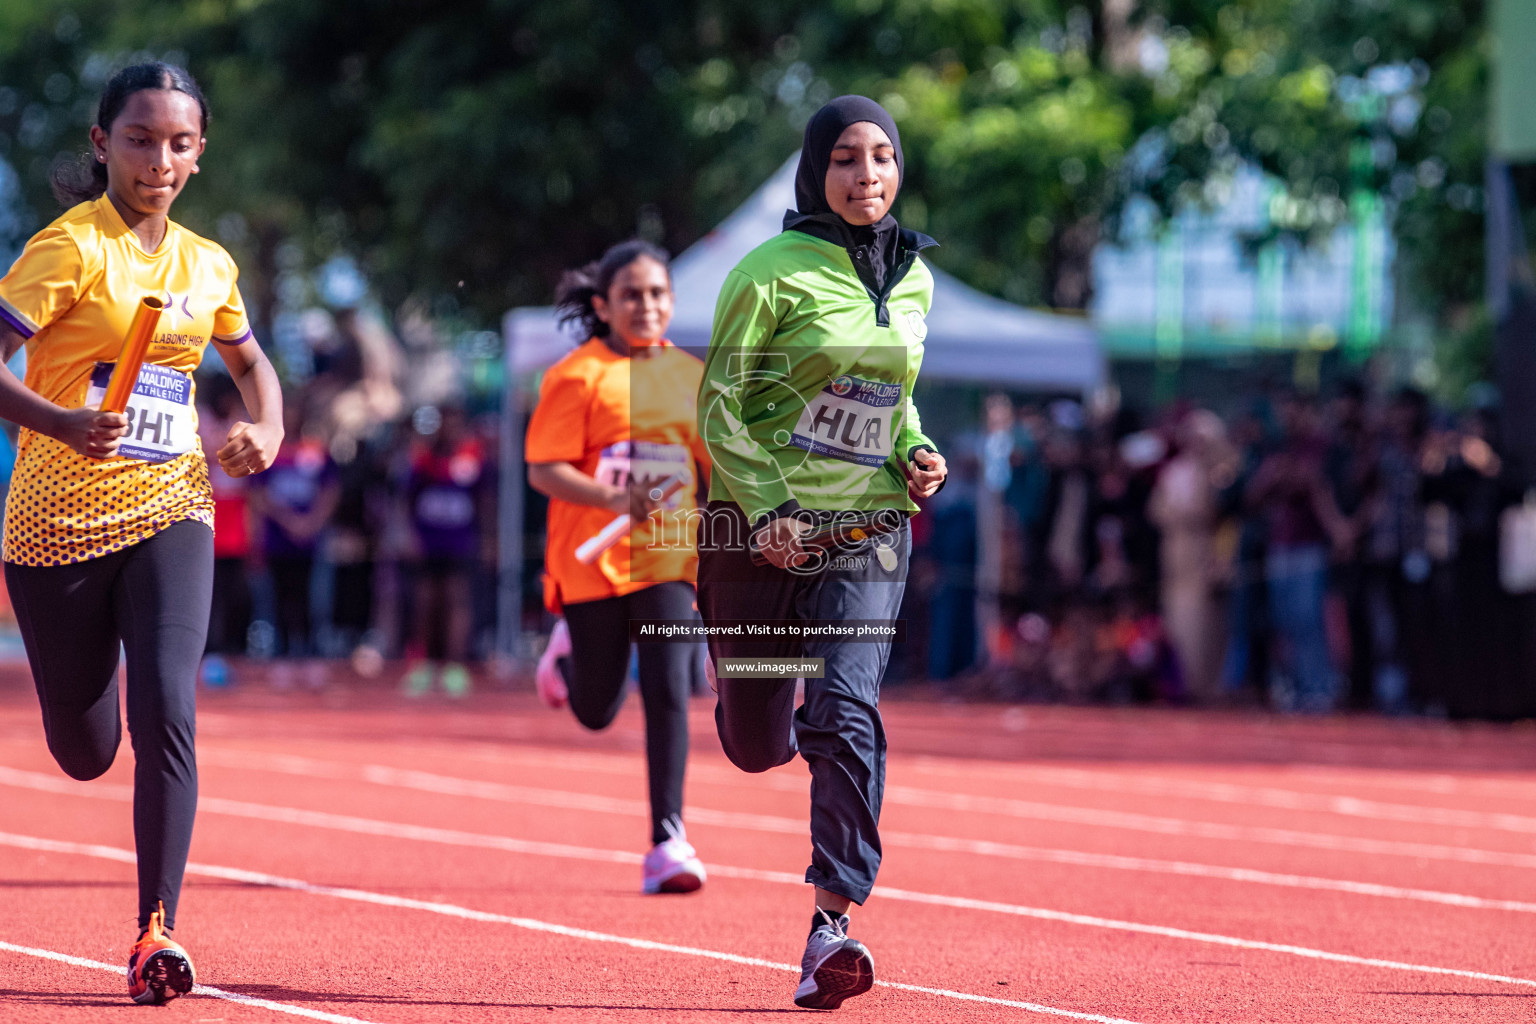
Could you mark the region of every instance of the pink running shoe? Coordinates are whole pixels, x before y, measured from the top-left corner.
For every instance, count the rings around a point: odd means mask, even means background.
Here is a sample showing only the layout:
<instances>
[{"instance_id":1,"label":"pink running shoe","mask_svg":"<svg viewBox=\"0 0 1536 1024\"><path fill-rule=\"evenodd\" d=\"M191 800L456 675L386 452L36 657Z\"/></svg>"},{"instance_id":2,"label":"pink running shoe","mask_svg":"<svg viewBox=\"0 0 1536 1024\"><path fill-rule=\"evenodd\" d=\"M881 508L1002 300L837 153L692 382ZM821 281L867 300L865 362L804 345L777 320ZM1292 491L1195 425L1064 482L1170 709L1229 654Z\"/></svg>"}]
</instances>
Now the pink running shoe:
<instances>
[{"instance_id":1,"label":"pink running shoe","mask_svg":"<svg viewBox=\"0 0 1536 1024\"><path fill-rule=\"evenodd\" d=\"M557 661L562 657L568 656L572 650L569 631L565 620L561 619L555 625L546 648L537 665L535 679L537 692L546 705L556 709L564 707L568 702L568 688Z\"/></svg>"},{"instance_id":2,"label":"pink running shoe","mask_svg":"<svg viewBox=\"0 0 1536 1024\"><path fill-rule=\"evenodd\" d=\"M693 847L687 842L684 830L680 823L674 824L672 819L667 819L666 824L671 837L653 847L644 858L642 892L646 894L677 893L691 893L701 888L706 880L706 872Z\"/></svg>"}]
</instances>

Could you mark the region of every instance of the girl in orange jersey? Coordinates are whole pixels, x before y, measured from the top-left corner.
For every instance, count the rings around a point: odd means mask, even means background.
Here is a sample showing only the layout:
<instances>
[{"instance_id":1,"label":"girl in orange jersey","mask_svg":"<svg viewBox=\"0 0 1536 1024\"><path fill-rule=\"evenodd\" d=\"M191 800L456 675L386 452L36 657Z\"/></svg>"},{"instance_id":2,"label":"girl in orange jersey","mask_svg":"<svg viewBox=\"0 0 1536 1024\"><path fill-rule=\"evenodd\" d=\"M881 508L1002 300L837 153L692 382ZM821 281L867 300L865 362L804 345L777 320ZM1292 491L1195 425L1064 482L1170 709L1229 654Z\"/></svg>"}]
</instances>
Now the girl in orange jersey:
<instances>
[{"instance_id":1,"label":"girl in orange jersey","mask_svg":"<svg viewBox=\"0 0 1536 1024\"><path fill-rule=\"evenodd\" d=\"M197 801L193 694L209 620L213 567L212 504L208 465L195 430L192 374L210 340L223 358L253 420L234 424L216 454L224 473L244 477L267 469L282 440L282 402L278 378L252 336L228 253L168 219L170 207L198 166L208 119L206 103L188 72L159 62L134 65L112 76L101 98L87 171L64 170L53 183L66 212L32 238L0 284L0 356L8 360L24 342L29 350L25 385L0 365L0 415L23 428L4 524L5 577L38 691L49 750L67 774L82 781L99 777L111 766L121 737L117 685L119 645L126 651L128 717L136 763L133 818L138 861L140 937L129 952L128 989L135 1003L160 1003L191 990L195 972L186 951L171 938ZM158 297L164 307L126 414L97 411L129 323L144 296Z\"/></svg>"},{"instance_id":2,"label":"girl in orange jersey","mask_svg":"<svg viewBox=\"0 0 1536 1024\"><path fill-rule=\"evenodd\" d=\"M596 731L609 725L623 703L631 649L630 620L692 620L696 614L694 585L697 561L693 518L698 468L707 468L707 457L697 433L694 409L703 364L664 340L674 304L667 254L638 239L612 247L600 260L562 278L556 301L564 322L579 321L590 338L547 371L525 441L530 485L550 497L546 555L546 605L563 616L538 667L537 684L541 697L553 707L569 703L581 724ZM644 861L642 890L646 893L695 891L704 883L705 871L685 835L680 811L688 745L687 709L695 645L663 642L639 644L639 685L645 713L653 846ZM576 548L624 512L637 524L631 534L587 565L576 559ZM664 479L683 484L672 496L660 501Z\"/></svg>"}]
</instances>

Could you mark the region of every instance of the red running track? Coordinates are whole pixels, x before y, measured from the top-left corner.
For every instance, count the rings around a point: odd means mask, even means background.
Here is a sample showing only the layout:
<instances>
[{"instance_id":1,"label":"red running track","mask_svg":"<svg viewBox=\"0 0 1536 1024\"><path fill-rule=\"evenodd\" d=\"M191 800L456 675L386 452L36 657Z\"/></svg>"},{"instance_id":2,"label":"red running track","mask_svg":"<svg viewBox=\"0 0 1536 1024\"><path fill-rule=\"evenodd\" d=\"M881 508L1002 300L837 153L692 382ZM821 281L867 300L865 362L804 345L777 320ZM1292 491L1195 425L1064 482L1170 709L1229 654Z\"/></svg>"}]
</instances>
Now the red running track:
<instances>
[{"instance_id":1,"label":"red running track","mask_svg":"<svg viewBox=\"0 0 1536 1024\"><path fill-rule=\"evenodd\" d=\"M151 1012L127 1004L120 968L135 930L128 749L103 780L76 784L51 764L26 674L0 667L0 1021L94 1022L153 1012L160 1021L756 1021L787 1012L809 914L806 769L799 763L759 777L740 774L721 755L706 700L695 704L687 815L690 835L713 875L699 895L642 897L638 864L647 836L639 707L628 707L610 732L593 736L520 692L409 702L379 685L341 678L319 693L274 690L248 668L241 688L203 694L200 712L201 805L178 931L197 961L202 994ZM1525 728L1366 719L1286 720L1262 714L973 706L891 698L884 709L891 746L880 885L852 928L873 950L882 986L837 1013L844 1021L1134 1021L1139 1022L1528 1021L1536 1004L1536 734Z\"/></svg>"}]
</instances>

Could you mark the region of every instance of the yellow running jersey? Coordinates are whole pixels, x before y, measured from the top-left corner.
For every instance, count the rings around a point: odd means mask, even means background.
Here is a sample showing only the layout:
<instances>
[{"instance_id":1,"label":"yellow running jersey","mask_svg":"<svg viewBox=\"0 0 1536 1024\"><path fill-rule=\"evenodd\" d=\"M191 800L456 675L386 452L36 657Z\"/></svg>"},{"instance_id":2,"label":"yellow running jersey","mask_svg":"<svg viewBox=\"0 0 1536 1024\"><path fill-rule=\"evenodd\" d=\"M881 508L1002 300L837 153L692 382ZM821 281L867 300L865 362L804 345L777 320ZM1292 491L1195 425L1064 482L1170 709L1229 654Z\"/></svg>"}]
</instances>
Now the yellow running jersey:
<instances>
[{"instance_id":1,"label":"yellow running jersey","mask_svg":"<svg viewBox=\"0 0 1536 1024\"><path fill-rule=\"evenodd\" d=\"M207 464L196 435L191 372L198 366L210 338L235 344L251 336L232 259L221 247L171 222L157 252L147 253L106 196L74 207L31 239L0 284L0 319L27 338L27 387L66 409L95 405L100 396L88 398L98 363L114 362L138 303L148 294L166 303L139 381L157 408L155 418L140 414L136 439L132 423L124 448L136 440L164 462L134 458L90 459L52 438L23 428L5 516L3 560L29 566L69 564L104 555L142 541L179 520L196 520L212 527L212 501ZM173 430L180 447L162 444Z\"/></svg>"}]
</instances>

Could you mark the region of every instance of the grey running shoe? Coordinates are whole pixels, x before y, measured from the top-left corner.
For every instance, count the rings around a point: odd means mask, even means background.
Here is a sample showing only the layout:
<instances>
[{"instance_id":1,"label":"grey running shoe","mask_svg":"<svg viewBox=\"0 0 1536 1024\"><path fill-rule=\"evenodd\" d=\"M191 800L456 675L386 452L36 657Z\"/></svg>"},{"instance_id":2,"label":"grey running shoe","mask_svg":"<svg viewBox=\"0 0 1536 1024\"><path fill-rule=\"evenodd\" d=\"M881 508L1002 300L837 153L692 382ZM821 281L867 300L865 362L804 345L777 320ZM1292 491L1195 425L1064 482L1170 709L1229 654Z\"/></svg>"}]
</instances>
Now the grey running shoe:
<instances>
[{"instance_id":1,"label":"grey running shoe","mask_svg":"<svg viewBox=\"0 0 1536 1024\"><path fill-rule=\"evenodd\" d=\"M829 1010L838 1008L845 999L867 992L874 984L874 967L872 955L861 943L846 936L850 918L846 915L835 917L826 911L818 910L819 922L810 934L802 963L802 977L794 997L795 1004L803 1008Z\"/></svg>"}]
</instances>

